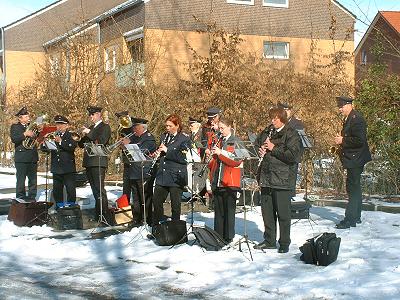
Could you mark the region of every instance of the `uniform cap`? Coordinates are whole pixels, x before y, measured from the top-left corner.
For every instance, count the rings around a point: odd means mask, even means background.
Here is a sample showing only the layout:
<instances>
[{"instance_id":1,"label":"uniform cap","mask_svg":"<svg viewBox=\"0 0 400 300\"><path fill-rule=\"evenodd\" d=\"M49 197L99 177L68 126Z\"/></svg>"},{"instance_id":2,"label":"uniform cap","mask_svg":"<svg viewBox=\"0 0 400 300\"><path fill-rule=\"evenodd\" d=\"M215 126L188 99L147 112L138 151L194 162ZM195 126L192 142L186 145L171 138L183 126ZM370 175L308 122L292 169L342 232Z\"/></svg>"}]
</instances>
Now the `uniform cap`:
<instances>
[{"instance_id":1,"label":"uniform cap","mask_svg":"<svg viewBox=\"0 0 400 300\"><path fill-rule=\"evenodd\" d=\"M69 124L69 120L65 117L61 115L57 115L54 117L54 121L55 123L64 124Z\"/></svg>"},{"instance_id":2,"label":"uniform cap","mask_svg":"<svg viewBox=\"0 0 400 300\"><path fill-rule=\"evenodd\" d=\"M339 96L337 97L336 98L337 102L337 106L340 107L342 107L347 104L352 104L353 100L353 99L346 96Z\"/></svg>"},{"instance_id":3,"label":"uniform cap","mask_svg":"<svg viewBox=\"0 0 400 300\"><path fill-rule=\"evenodd\" d=\"M141 118L132 117L132 119L131 117L132 123L133 125L142 124L147 124L148 122L148 120Z\"/></svg>"},{"instance_id":4,"label":"uniform cap","mask_svg":"<svg viewBox=\"0 0 400 300\"><path fill-rule=\"evenodd\" d=\"M95 113L100 112L102 111L102 107L96 106L88 106L87 108L88 114L89 116Z\"/></svg>"},{"instance_id":5,"label":"uniform cap","mask_svg":"<svg viewBox=\"0 0 400 300\"><path fill-rule=\"evenodd\" d=\"M23 107L14 115L18 117L20 116L27 115L29 114L27 108L25 107Z\"/></svg>"},{"instance_id":6,"label":"uniform cap","mask_svg":"<svg viewBox=\"0 0 400 300\"><path fill-rule=\"evenodd\" d=\"M216 117L216 116L222 112L222 110L216 107L212 107L207 110L207 117L210 118Z\"/></svg>"},{"instance_id":7,"label":"uniform cap","mask_svg":"<svg viewBox=\"0 0 400 300\"><path fill-rule=\"evenodd\" d=\"M278 102L277 105L278 108L281 108L285 110L288 110L293 108L294 107L290 105L290 104L282 102Z\"/></svg>"},{"instance_id":8,"label":"uniform cap","mask_svg":"<svg viewBox=\"0 0 400 300\"><path fill-rule=\"evenodd\" d=\"M201 121L192 117L189 117L189 124L197 123L201 123Z\"/></svg>"}]
</instances>

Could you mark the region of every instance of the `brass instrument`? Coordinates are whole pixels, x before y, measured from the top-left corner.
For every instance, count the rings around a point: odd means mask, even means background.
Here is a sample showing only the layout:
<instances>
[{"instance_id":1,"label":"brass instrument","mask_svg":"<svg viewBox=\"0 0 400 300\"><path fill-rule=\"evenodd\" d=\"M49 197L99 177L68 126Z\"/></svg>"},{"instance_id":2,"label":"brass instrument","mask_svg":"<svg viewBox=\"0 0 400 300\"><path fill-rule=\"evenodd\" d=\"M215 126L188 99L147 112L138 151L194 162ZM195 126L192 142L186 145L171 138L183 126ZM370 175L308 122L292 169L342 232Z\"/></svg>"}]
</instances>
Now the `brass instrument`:
<instances>
[{"instance_id":1,"label":"brass instrument","mask_svg":"<svg viewBox=\"0 0 400 300\"><path fill-rule=\"evenodd\" d=\"M75 131L70 131L71 136L74 141L78 142L82 139L82 135Z\"/></svg>"},{"instance_id":2,"label":"brass instrument","mask_svg":"<svg viewBox=\"0 0 400 300\"><path fill-rule=\"evenodd\" d=\"M50 141L54 141L55 139L55 137L60 136L61 136L61 131L60 131L57 130L53 132L46 135L45 138L46 140Z\"/></svg>"},{"instance_id":3,"label":"brass instrument","mask_svg":"<svg viewBox=\"0 0 400 300\"><path fill-rule=\"evenodd\" d=\"M341 153L341 147L331 146L328 152L332 155L340 155Z\"/></svg>"},{"instance_id":4,"label":"brass instrument","mask_svg":"<svg viewBox=\"0 0 400 300\"><path fill-rule=\"evenodd\" d=\"M119 140L113 144L111 145L106 146L105 148L105 152L108 156L110 154L117 148L122 144L123 140L124 139L121 139ZM129 138L134 134L132 133L127 134L129 135L124 136L124 138Z\"/></svg>"},{"instance_id":5,"label":"brass instrument","mask_svg":"<svg viewBox=\"0 0 400 300\"><path fill-rule=\"evenodd\" d=\"M43 115L38 117L35 122L30 123L24 132L31 131L35 134L34 135L30 137L25 137L24 142L23 140L22 144L25 149L32 149L36 146L37 142L36 140L40 133L39 126L40 125L47 123L48 117L47 113Z\"/></svg>"},{"instance_id":6,"label":"brass instrument","mask_svg":"<svg viewBox=\"0 0 400 300\"><path fill-rule=\"evenodd\" d=\"M211 161L213 157L213 156L210 152L210 154L205 162L205 163L200 171L199 170L198 177L200 177L200 178L204 176L204 174L208 167L208 165ZM217 140L216 141L214 140L210 147L211 149L218 145L223 138L223 137L220 131L218 131L217 133L216 131L216 136Z\"/></svg>"}]
</instances>

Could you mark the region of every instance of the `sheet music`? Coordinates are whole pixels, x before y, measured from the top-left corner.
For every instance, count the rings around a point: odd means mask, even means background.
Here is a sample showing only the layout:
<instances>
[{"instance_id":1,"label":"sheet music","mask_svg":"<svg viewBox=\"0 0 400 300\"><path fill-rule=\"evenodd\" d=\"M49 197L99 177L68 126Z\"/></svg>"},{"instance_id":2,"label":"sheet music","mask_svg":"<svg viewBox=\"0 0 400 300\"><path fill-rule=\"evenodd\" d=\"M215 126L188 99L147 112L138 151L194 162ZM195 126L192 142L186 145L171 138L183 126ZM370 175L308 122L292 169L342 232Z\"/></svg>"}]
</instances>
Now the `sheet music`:
<instances>
[{"instance_id":1,"label":"sheet music","mask_svg":"<svg viewBox=\"0 0 400 300\"><path fill-rule=\"evenodd\" d=\"M58 148L55 141L47 140L45 140L44 143L46 148L50 150L58 150Z\"/></svg>"},{"instance_id":2,"label":"sheet music","mask_svg":"<svg viewBox=\"0 0 400 300\"><path fill-rule=\"evenodd\" d=\"M197 151L197 149L190 148L186 153L186 161L190 163L193 162L201 162L201 158Z\"/></svg>"},{"instance_id":3,"label":"sheet music","mask_svg":"<svg viewBox=\"0 0 400 300\"><path fill-rule=\"evenodd\" d=\"M130 153L133 158L135 162L145 161L147 160L142 151L137 144L126 144L125 146L126 150Z\"/></svg>"}]
</instances>

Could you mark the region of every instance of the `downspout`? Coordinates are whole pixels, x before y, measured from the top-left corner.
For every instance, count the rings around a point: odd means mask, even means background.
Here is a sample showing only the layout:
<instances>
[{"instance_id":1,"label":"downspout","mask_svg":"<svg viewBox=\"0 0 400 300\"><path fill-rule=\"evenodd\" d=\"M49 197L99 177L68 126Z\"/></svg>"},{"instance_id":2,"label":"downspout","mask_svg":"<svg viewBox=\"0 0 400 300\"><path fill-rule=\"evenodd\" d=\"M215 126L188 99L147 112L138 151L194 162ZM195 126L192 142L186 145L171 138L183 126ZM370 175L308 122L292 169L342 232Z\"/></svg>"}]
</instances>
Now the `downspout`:
<instances>
[{"instance_id":1,"label":"downspout","mask_svg":"<svg viewBox=\"0 0 400 300\"><path fill-rule=\"evenodd\" d=\"M97 88L97 100L100 99L101 94L100 85L100 79L102 63L101 56L101 33L100 22L97 22L97 33L98 51L98 75L97 73L98 80L96 90Z\"/></svg>"},{"instance_id":2,"label":"downspout","mask_svg":"<svg viewBox=\"0 0 400 300\"><path fill-rule=\"evenodd\" d=\"M6 69L5 50L5 34L4 27L2 27L0 28L1 32L1 40L2 58L2 71L3 69L1 81L2 85L1 96L1 106L3 110L4 111L6 103Z\"/></svg>"}]
</instances>

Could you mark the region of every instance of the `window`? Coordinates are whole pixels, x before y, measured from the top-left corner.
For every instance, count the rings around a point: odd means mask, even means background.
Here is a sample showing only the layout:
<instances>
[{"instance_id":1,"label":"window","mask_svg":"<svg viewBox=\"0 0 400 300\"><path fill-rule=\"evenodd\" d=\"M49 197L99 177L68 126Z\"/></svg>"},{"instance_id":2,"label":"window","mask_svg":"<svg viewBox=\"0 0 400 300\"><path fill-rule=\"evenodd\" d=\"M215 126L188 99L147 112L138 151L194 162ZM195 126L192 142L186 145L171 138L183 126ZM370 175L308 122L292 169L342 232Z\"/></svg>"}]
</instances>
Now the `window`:
<instances>
[{"instance_id":1,"label":"window","mask_svg":"<svg viewBox=\"0 0 400 300\"><path fill-rule=\"evenodd\" d=\"M289 6L289 0L263 0L263 6L279 7L288 8Z\"/></svg>"},{"instance_id":2,"label":"window","mask_svg":"<svg viewBox=\"0 0 400 300\"><path fill-rule=\"evenodd\" d=\"M142 38L134 40L132 43L131 42L129 48L132 61L133 62L139 63L143 63L144 61L144 47L143 38Z\"/></svg>"},{"instance_id":3,"label":"window","mask_svg":"<svg viewBox=\"0 0 400 300\"><path fill-rule=\"evenodd\" d=\"M227 3L238 4L253 5L254 5L254 0L227 0Z\"/></svg>"},{"instance_id":4,"label":"window","mask_svg":"<svg viewBox=\"0 0 400 300\"><path fill-rule=\"evenodd\" d=\"M116 64L116 46L110 46L105 49L105 54L104 58L105 64L105 72L111 72L115 70Z\"/></svg>"},{"instance_id":5,"label":"window","mask_svg":"<svg viewBox=\"0 0 400 300\"><path fill-rule=\"evenodd\" d=\"M361 63L362 65L366 65L367 63L367 52L364 48L361 53Z\"/></svg>"},{"instance_id":6,"label":"window","mask_svg":"<svg viewBox=\"0 0 400 300\"><path fill-rule=\"evenodd\" d=\"M289 59L289 43L287 42L273 42L267 41L269 42L264 42L264 56L265 58L274 59Z\"/></svg>"}]
</instances>

